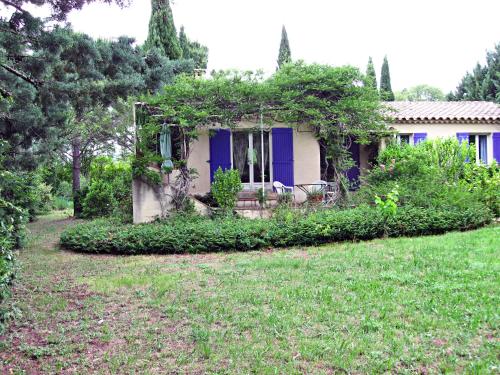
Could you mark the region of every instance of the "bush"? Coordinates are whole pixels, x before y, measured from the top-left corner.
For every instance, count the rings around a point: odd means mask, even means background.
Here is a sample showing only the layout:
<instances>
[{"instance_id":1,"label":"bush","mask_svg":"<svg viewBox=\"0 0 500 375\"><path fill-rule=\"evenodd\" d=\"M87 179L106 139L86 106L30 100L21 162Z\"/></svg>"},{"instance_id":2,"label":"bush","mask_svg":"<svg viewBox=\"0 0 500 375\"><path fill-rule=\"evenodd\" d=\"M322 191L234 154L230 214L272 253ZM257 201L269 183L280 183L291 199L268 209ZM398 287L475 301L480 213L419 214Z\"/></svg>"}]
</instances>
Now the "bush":
<instances>
[{"instance_id":1,"label":"bush","mask_svg":"<svg viewBox=\"0 0 500 375\"><path fill-rule=\"evenodd\" d=\"M90 179L87 193L82 191L80 198L77 202L82 201L82 217L87 218L105 217L114 216L118 217L125 222L132 222L132 172L130 163L123 161L116 161L107 157L99 157L92 161L90 168Z\"/></svg>"},{"instance_id":2,"label":"bush","mask_svg":"<svg viewBox=\"0 0 500 375\"><path fill-rule=\"evenodd\" d=\"M236 205L238 194L242 189L242 185L239 173L239 171L235 169L226 170L224 171L219 167L214 175L214 180L211 187L211 192L219 207L226 213L232 212Z\"/></svg>"},{"instance_id":3,"label":"bush","mask_svg":"<svg viewBox=\"0 0 500 375\"><path fill-rule=\"evenodd\" d=\"M449 206L467 208L471 203L478 202L486 203L495 215L499 215L500 199L500 174L497 165L486 166L475 164L474 148L468 148L466 144L459 144L455 138L422 142L415 146L391 144L378 155L377 164L363 179L363 186L355 195L354 201L359 204L372 202L375 196L383 197L397 186L399 194L399 204L442 209Z\"/></svg>"},{"instance_id":4,"label":"bush","mask_svg":"<svg viewBox=\"0 0 500 375\"><path fill-rule=\"evenodd\" d=\"M496 217L500 217L500 169L497 163L489 165L478 165L474 163L468 163L465 169L462 183L465 189L471 193L475 193L479 200L485 203L493 212Z\"/></svg>"},{"instance_id":5,"label":"bush","mask_svg":"<svg viewBox=\"0 0 500 375\"><path fill-rule=\"evenodd\" d=\"M14 173L0 169L0 189L2 197L17 207L21 207L27 211L30 220L34 220L37 214L45 213L51 209L52 201L51 187L42 182L41 176L34 172L18 172Z\"/></svg>"},{"instance_id":6,"label":"bush","mask_svg":"<svg viewBox=\"0 0 500 375\"><path fill-rule=\"evenodd\" d=\"M80 224L67 229L61 236L61 243L64 248L71 250L94 253L139 254L155 253L162 254L210 252L225 251L246 251L271 246L278 247L289 246L312 245L326 242L352 240L365 240L384 236L384 232L393 237L444 233L451 230L463 230L477 228L491 221L491 213L483 204L471 204L468 208L450 207L444 210L416 208L411 206L399 208L393 216L385 218L378 208L365 206L343 211L333 210L319 211L303 218L295 215L284 215L279 218L268 220L253 220L226 218L216 220L200 219L174 219L164 222L136 225L119 225L115 222L103 220Z\"/></svg>"},{"instance_id":7,"label":"bush","mask_svg":"<svg viewBox=\"0 0 500 375\"><path fill-rule=\"evenodd\" d=\"M115 199L114 194L113 186L105 181L97 180L90 185L88 191L83 200L83 209L82 213L84 218L93 218L106 216L110 216L115 210L119 202Z\"/></svg>"},{"instance_id":8,"label":"bush","mask_svg":"<svg viewBox=\"0 0 500 375\"><path fill-rule=\"evenodd\" d=\"M68 199L64 197L57 196L53 198L52 208L55 210L64 210L73 208L73 201Z\"/></svg>"},{"instance_id":9,"label":"bush","mask_svg":"<svg viewBox=\"0 0 500 375\"><path fill-rule=\"evenodd\" d=\"M4 322L8 312L3 304L5 300L10 294L10 286L15 274L15 261L12 249L22 246L24 239L24 228L27 218L25 212L0 197L0 333L4 327Z\"/></svg>"}]
</instances>

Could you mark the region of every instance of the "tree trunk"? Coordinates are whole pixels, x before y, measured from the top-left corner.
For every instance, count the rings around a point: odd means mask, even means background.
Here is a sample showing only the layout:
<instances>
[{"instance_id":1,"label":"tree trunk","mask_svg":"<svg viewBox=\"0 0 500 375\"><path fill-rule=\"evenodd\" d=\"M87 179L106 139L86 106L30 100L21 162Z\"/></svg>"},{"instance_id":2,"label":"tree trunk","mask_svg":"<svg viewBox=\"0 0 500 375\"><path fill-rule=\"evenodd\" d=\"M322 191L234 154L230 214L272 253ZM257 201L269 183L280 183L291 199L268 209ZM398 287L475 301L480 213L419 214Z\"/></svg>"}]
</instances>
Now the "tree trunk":
<instances>
[{"instance_id":1,"label":"tree trunk","mask_svg":"<svg viewBox=\"0 0 500 375\"><path fill-rule=\"evenodd\" d=\"M72 141L72 187L74 207L74 216L77 217L81 216L82 210L80 190L81 186L80 184L81 164L81 139L78 137Z\"/></svg>"}]
</instances>

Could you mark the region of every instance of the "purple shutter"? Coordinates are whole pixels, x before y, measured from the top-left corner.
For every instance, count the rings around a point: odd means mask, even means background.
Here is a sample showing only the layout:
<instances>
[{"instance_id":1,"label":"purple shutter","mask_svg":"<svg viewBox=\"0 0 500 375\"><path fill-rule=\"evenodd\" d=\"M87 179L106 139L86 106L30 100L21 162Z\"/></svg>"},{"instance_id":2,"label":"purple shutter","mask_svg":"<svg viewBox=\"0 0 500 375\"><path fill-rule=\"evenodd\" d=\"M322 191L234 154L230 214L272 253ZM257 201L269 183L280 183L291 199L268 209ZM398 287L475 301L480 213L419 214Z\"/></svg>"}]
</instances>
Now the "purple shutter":
<instances>
[{"instance_id":1,"label":"purple shutter","mask_svg":"<svg viewBox=\"0 0 500 375\"><path fill-rule=\"evenodd\" d=\"M460 143L464 142L469 143L469 133L456 133L457 137L457 138L459 142Z\"/></svg>"},{"instance_id":2,"label":"purple shutter","mask_svg":"<svg viewBox=\"0 0 500 375\"><path fill-rule=\"evenodd\" d=\"M231 159L230 140L231 134L229 130L223 129L216 130L214 135L210 137L210 181L213 182L213 177L216 170L220 167L224 170L231 169Z\"/></svg>"},{"instance_id":3,"label":"purple shutter","mask_svg":"<svg viewBox=\"0 0 500 375\"><path fill-rule=\"evenodd\" d=\"M427 136L427 133L414 133L413 136L414 145L416 145L421 142L426 140Z\"/></svg>"},{"instance_id":4,"label":"purple shutter","mask_svg":"<svg viewBox=\"0 0 500 375\"><path fill-rule=\"evenodd\" d=\"M289 128L272 128L272 145L273 167L273 180L278 181L287 186L293 186L294 184L293 136L293 129Z\"/></svg>"},{"instance_id":5,"label":"purple shutter","mask_svg":"<svg viewBox=\"0 0 500 375\"><path fill-rule=\"evenodd\" d=\"M352 184L351 183L352 187L356 186L359 180L360 172L360 147L358 143L352 142L351 141L351 145L348 150L350 152L355 165L348 170L346 171L346 175L349 180Z\"/></svg>"},{"instance_id":6,"label":"purple shutter","mask_svg":"<svg viewBox=\"0 0 500 375\"><path fill-rule=\"evenodd\" d=\"M493 157L496 161L496 162L500 164L500 133L493 133L492 137L493 139Z\"/></svg>"}]
</instances>

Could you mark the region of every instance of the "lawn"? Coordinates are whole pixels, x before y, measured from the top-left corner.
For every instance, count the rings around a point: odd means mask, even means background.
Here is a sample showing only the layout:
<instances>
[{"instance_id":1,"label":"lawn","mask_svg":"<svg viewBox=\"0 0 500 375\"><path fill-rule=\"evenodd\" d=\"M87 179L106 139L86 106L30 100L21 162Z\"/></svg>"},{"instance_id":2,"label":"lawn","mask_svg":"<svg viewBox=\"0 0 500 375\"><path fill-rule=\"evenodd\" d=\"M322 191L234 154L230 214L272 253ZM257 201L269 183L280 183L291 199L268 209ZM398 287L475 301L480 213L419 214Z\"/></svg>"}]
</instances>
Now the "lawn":
<instances>
[{"instance_id":1,"label":"lawn","mask_svg":"<svg viewBox=\"0 0 500 375\"><path fill-rule=\"evenodd\" d=\"M0 340L0 372L32 372L170 373L377 373L381 372L412 373L462 372L493 373L500 371L500 239L500 227L490 227L474 231L427 237L390 239L261 252L198 255L117 257L79 254L59 250L56 246L58 234L73 221L52 215L32 224L30 245L19 254L23 266L12 299L17 317Z\"/></svg>"}]
</instances>

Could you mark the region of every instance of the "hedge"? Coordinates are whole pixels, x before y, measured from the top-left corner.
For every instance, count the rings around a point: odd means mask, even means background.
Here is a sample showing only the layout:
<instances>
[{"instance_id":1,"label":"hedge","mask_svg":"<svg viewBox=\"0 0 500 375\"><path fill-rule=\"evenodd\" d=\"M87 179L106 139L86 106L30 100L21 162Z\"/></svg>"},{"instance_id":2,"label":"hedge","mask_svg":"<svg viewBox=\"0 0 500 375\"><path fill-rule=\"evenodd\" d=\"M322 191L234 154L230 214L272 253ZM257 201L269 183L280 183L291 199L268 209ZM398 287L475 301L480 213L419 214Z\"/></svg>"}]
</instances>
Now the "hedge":
<instances>
[{"instance_id":1,"label":"hedge","mask_svg":"<svg viewBox=\"0 0 500 375\"><path fill-rule=\"evenodd\" d=\"M400 207L394 217L385 220L380 211L373 207L360 207L348 210L324 210L302 218L291 214L289 218L277 218L269 220L224 219L214 220L205 219L179 220L137 225L120 225L115 222L104 220L98 220L73 226L62 233L61 244L63 248L80 252L126 254L169 254L251 250L267 247L277 247L306 245L349 240L365 240L382 237L386 235L393 237L437 234L453 230L464 230L477 228L490 222L492 218L491 212L482 204L472 203L468 208L448 207L437 210L412 207Z\"/></svg>"},{"instance_id":2,"label":"hedge","mask_svg":"<svg viewBox=\"0 0 500 375\"><path fill-rule=\"evenodd\" d=\"M4 305L4 301L10 294L10 289L15 273L15 259L12 250L22 245L25 232L24 227L28 217L27 213L1 198L0 199L0 332L3 331L4 323L8 311Z\"/></svg>"}]
</instances>

